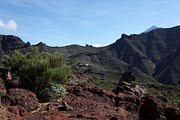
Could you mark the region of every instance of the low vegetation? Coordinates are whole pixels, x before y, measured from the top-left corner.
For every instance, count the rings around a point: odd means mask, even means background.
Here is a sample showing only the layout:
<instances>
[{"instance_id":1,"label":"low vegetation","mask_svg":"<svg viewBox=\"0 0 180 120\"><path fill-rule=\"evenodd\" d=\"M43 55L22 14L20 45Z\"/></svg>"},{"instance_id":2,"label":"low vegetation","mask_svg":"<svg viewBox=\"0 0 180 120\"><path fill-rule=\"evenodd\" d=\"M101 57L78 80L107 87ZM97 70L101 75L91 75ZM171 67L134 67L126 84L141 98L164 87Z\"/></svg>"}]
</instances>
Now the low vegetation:
<instances>
[{"instance_id":1,"label":"low vegetation","mask_svg":"<svg viewBox=\"0 0 180 120\"><path fill-rule=\"evenodd\" d=\"M111 81L103 80L99 78L101 77L92 77L94 78L90 78L90 81L89 79L90 84L94 85L98 87L110 90L112 90L116 87L116 83L114 83Z\"/></svg>"},{"instance_id":2,"label":"low vegetation","mask_svg":"<svg viewBox=\"0 0 180 120\"><path fill-rule=\"evenodd\" d=\"M180 85L168 85L170 86L164 85L158 85L152 84L154 85L148 85L147 94L153 95L159 97L163 97L165 98L176 107L180 107L180 92L179 94L180 89Z\"/></svg>"},{"instance_id":3,"label":"low vegetation","mask_svg":"<svg viewBox=\"0 0 180 120\"><path fill-rule=\"evenodd\" d=\"M167 120L166 116L164 115L160 115L160 120Z\"/></svg>"},{"instance_id":4,"label":"low vegetation","mask_svg":"<svg viewBox=\"0 0 180 120\"><path fill-rule=\"evenodd\" d=\"M30 90L34 92L38 95L44 90L48 88L49 89L50 89L53 87L65 84L70 76L71 76L71 72L70 68L66 65L64 63L62 56L56 53L41 52L40 53L38 49L33 47L30 50L27 54L23 54L20 52L19 51L15 51L11 56L5 56L3 64L10 69L11 73L12 73L19 77L21 82L22 83L24 88ZM60 93L56 90L58 90L62 91L59 88L55 90L52 91L57 92L58 95Z\"/></svg>"},{"instance_id":5,"label":"low vegetation","mask_svg":"<svg viewBox=\"0 0 180 120\"><path fill-rule=\"evenodd\" d=\"M58 84L55 82L51 82L49 86L49 87L46 88L41 91L41 93L40 93L44 101L51 101L55 99L60 97L64 97L67 93L66 89L62 86L64 85Z\"/></svg>"},{"instance_id":6,"label":"low vegetation","mask_svg":"<svg viewBox=\"0 0 180 120\"><path fill-rule=\"evenodd\" d=\"M146 94L150 94L156 96L161 96L162 95L160 91L155 89L156 88L148 88L146 92L148 93Z\"/></svg>"}]
</instances>

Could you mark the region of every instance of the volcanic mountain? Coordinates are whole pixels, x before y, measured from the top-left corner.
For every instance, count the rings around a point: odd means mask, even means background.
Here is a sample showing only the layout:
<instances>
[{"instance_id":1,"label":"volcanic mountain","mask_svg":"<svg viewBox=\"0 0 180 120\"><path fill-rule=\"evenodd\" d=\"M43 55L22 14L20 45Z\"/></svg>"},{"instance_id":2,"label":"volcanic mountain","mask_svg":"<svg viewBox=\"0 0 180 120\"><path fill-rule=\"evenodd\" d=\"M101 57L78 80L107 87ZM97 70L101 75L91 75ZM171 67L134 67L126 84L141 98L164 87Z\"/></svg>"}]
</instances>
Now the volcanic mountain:
<instances>
[{"instance_id":1,"label":"volcanic mountain","mask_svg":"<svg viewBox=\"0 0 180 120\"><path fill-rule=\"evenodd\" d=\"M91 77L109 81L110 82L117 82L121 76L125 71L131 71L135 74L136 78L139 82L150 83L157 83L159 82L165 84L175 84L180 83L180 26L169 28L158 28L149 32L145 32L140 34L134 34L130 35L122 34L121 38L114 43L110 45L103 47L97 48L90 45L82 46L77 45L73 45L62 47L50 47L43 43L40 43L34 46L39 47L41 51L57 52L64 56L66 61L72 68L74 72L86 74L86 75ZM24 43L19 37L2 35L0 37L0 47L1 59L4 54L7 54L15 50L22 50L24 53L30 45L29 43Z\"/></svg>"},{"instance_id":2,"label":"volcanic mountain","mask_svg":"<svg viewBox=\"0 0 180 120\"><path fill-rule=\"evenodd\" d=\"M146 33L159 28L159 27L152 25L154 26L152 26L143 32Z\"/></svg>"}]
</instances>

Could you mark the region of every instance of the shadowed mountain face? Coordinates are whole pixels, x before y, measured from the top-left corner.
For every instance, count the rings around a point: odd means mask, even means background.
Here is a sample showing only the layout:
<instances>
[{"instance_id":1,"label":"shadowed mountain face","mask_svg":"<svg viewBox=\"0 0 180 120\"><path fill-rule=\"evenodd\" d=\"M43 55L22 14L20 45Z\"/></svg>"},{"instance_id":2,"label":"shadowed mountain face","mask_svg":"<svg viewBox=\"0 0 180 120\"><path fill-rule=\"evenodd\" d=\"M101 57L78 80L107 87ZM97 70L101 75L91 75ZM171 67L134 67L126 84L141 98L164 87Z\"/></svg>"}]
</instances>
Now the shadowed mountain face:
<instances>
[{"instance_id":1,"label":"shadowed mountain face","mask_svg":"<svg viewBox=\"0 0 180 120\"><path fill-rule=\"evenodd\" d=\"M0 35L0 39L1 49L5 52L7 52L19 49L25 47L26 44L19 38L15 36L10 35L6 36L4 35Z\"/></svg>"},{"instance_id":2,"label":"shadowed mountain face","mask_svg":"<svg viewBox=\"0 0 180 120\"><path fill-rule=\"evenodd\" d=\"M10 35L0 35L0 59L2 59L2 57L4 54L8 54L15 50L21 49L22 48L26 48L27 46L27 44L25 43L18 37Z\"/></svg>"},{"instance_id":3,"label":"shadowed mountain face","mask_svg":"<svg viewBox=\"0 0 180 120\"><path fill-rule=\"evenodd\" d=\"M113 44L109 46L109 50L113 51L113 52L118 58L132 66L137 68L148 75L151 76L162 83L169 84L173 83L177 83L180 79L180 26L172 28L166 29L157 29L147 33L145 33L138 35L132 35L128 36L126 35L122 35L122 37Z\"/></svg>"},{"instance_id":4,"label":"shadowed mountain face","mask_svg":"<svg viewBox=\"0 0 180 120\"><path fill-rule=\"evenodd\" d=\"M85 47L77 45L73 45L64 47L49 47L42 43L36 45L43 51L58 52L63 55L68 64L71 65L74 70L94 77L112 81L118 81L121 76L123 72L129 70L133 72L138 80L142 82L149 83L156 82L158 81L165 84L173 84L180 83L180 26L166 29L159 29L153 30L149 32L136 35L130 35L130 36L123 34L121 38L114 43L106 47L96 48L88 45ZM13 36L6 36L0 35L0 47L1 57L4 53L8 53L11 51L18 49L26 50L26 48L30 45L25 43L17 37Z\"/></svg>"}]
</instances>

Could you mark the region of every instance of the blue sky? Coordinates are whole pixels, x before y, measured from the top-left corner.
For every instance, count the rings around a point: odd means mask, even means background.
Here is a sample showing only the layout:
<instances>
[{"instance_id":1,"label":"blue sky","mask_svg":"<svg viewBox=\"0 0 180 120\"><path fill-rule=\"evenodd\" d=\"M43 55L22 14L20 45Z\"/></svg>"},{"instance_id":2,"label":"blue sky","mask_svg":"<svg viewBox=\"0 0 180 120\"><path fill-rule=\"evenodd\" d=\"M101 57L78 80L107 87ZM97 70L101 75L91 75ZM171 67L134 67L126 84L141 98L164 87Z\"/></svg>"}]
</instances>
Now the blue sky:
<instances>
[{"instance_id":1,"label":"blue sky","mask_svg":"<svg viewBox=\"0 0 180 120\"><path fill-rule=\"evenodd\" d=\"M122 33L129 34L140 33L144 31L153 25L166 28L175 26L180 25L180 17L179 13L180 9L180 0L1 0L0 5L0 34L10 34L18 36L26 42L28 41L32 44L36 44L41 41L51 46L61 46L73 44L78 44L82 45L89 44L96 46L101 46L113 43L120 37Z\"/></svg>"}]
</instances>

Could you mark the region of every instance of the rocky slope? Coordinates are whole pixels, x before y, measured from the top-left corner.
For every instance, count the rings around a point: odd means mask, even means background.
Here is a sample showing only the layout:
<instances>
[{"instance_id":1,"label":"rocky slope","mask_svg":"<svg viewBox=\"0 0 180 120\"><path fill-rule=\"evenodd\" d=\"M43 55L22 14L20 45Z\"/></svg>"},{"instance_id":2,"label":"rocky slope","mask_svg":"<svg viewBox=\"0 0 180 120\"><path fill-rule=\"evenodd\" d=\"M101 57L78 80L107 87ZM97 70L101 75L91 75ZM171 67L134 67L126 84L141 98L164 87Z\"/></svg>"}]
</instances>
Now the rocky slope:
<instances>
[{"instance_id":1,"label":"rocky slope","mask_svg":"<svg viewBox=\"0 0 180 120\"><path fill-rule=\"evenodd\" d=\"M2 102L0 113L0 119L4 120L8 119L9 120L94 120L155 120L165 118L168 120L180 120L180 109L171 106L165 98L161 97L161 98L150 96L145 94L145 88L138 86L133 87L130 83L126 83L130 80L125 79L128 78L123 76L118 86L113 91L100 88L90 85L82 83L77 85L67 85L68 94L64 98L60 98L51 102L45 103L37 99L36 95L30 91L19 88L17 80L13 82L15 80L1 82L0 86L5 86L1 87L1 91L7 91L7 93L1 94ZM9 84L10 81L12 87L6 87L6 84Z\"/></svg>"}]
</instances>

